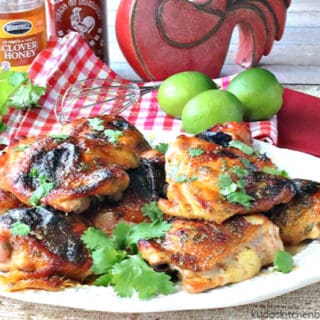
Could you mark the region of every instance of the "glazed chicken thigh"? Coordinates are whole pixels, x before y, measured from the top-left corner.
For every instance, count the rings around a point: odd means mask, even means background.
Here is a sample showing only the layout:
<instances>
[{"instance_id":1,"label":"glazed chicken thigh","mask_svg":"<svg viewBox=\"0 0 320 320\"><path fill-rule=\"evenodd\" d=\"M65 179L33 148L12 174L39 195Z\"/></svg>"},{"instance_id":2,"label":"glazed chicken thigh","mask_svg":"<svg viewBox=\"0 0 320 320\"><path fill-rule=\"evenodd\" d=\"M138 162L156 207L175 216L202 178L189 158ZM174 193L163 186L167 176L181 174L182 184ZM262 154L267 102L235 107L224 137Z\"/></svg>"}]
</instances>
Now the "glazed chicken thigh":
<instances>
[{"instance_id":1,"label":"glazed chicken thigh","mask_svg":"<svg viewBox=\"0 0 320 320\"><path fill-rule=\"evenodd\" d=\"M280 229L280 236L285 244L294 245L299 243L307 239L320 239L320 183L304 180L295 179L294 181L297 191L296 196L288 203L277 206L271 210L269 214L270 218Z\"/></svg>"},{"instance_id":2,"label":"glazed chicken thigh","mask_svg":"<svg viewBox=\"0 0 320 320\"><path fill-rule=\"evenodd\" d=\"M171 144L166 154L166 179L168 184L167 193L167 199L160 199L157 204L165 214L172 216L178 216L191 219L204 219L220 223L236 214L262 212L270 209L277 204L287 202L294 196L295 190L290 180L277 175L270 174L263 171L264 164L270 165L269 161L264 162L264 155L260 158L254 154L249 155L235 147L226 147L195 137L189 137L181 135Z\"/></svg>"},{"instance_id":3,"label":"glazed chicken thigh","mask_svg":"<svg viewBox=\"0 0 320 320\"><path fill-rule=\"evenodd\" d=\"M86 223L79 215L73 215L67 216L60 212L39 207L41 208L22 208L10 210L4 215L0 216L0 269L3 273L0 278L0 281L4 288L11 291L21 290L27 288L36 288L50 290L57 290L67 286L73 285L74 281L82 281L88 277L91 273L90 269L92 262L85 247L80 238L81 234L88 228ZM29 228L27 234L20 234L15 231L16 225Z\"/></svg>"},{"instance_id":4,"label":"glazed chicken thigh","mask_svg":"<svg viewBox=\"0 0 320 320\"><path fill-rule=\"evenodd\" d=\"M50 137L42 137L44 138L22 140L16 144L12 145L3 156L7 159L4 164L0 169L0 174L1 188L12 193L21 201L28 205L44 204L65 212L79 212L88 208L91 200L90 196L94 195L119 197L124 189L129 185L129 178L127 173L120 168L113 164L109 166L99 166L93 161L87 161L86 156L87 150L83 150L76 144L72 138L61 140Z\"/></svg>"},{"instance_id":5,"label":"glazed chicken thigh","mask_svg":"<svg viewBox=\"0 0 320 320\"><path fill-rule=\"evenodd\" d=\"M150 240L140 240L138 246L140 252L143 258L153 267L161 266L168 264L170 268L178 272L185 290L192 293L200 292L227 284L241 281L250 278L259 273L262 266L272 263L276 252L283 249L283 245L279 235L279 230L264 215L255 215L234 217L219 225L211 221L189 220L181 218L173 218L171 229L167 232L164 238L158 241Z\"/></svg>"},{"instance_id":6,"label":"glazed chicken thigh","mask_svg":"<svg viewBox=\"0 0 320 320\"><path fill-rule=\"evenodd\" d=\"M120 199L123 192L129 184L129 175L124 171L140 166L140 158L139 153L151 149L140 132L133 127L121 117L104 116L88 119L81 119L66 125L61 134L37 138L31 138L23 139L9 147L0 160L2 164L0 171L1 189L13 193L18 199L28 205L44 204L65 212L80 212L86 210L89 206L93 197L108 197L112 199Z\"/></svg>"}]
</instances>

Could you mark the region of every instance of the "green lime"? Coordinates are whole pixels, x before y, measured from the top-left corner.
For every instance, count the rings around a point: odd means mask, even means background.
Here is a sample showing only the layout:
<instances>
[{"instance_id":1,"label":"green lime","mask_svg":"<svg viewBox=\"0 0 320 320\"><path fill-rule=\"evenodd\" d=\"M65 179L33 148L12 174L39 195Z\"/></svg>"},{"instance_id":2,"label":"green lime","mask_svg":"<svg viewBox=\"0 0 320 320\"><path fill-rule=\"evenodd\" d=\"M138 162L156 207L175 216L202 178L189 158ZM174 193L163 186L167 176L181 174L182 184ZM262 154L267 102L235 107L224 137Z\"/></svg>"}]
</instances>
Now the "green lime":
<instances>
[{"instance_id":1,"label":"green lime","mask_svg":"<svg viewBox=\"0 0 320 320\"><path fill-rule=\"evenodd\" d=\"M233 79L231 81L227 88L227 90L235 95L241 102L244 108L244 119L249 121L269 119L279 111L282 105L283 88L273 73L263 68L251 68L240 73Z\"/></svg>"},{"instance_id":2,"label":"green lime","mask_svg":"<svg viewBox=\"0 0 320 320\"><path fill-rule=\"evenodd\" d=\"M211 89L217 89L217 86L213 80L205 74L195 71L185 71L173 75L164 80L160 86L158 92L158 102L161 109L168 114L175 117L181 117L182 110L187 102L193 97L199 93Z\"/></svg>"},{"instance_id":3,"label":"green lime","mask_svg":"<svg viewBox=\"0 0 320 320\"><path fill-rule=\"evenodd\" d=\"M182 127L186 132L194 134L200 133L218 123L222 123L230 121L235 121L239 122L243 120L243 109L240 101L230 92L221 90L207 90L197 95L187 102L182 113Z\"/></svg>"}]
</instances>

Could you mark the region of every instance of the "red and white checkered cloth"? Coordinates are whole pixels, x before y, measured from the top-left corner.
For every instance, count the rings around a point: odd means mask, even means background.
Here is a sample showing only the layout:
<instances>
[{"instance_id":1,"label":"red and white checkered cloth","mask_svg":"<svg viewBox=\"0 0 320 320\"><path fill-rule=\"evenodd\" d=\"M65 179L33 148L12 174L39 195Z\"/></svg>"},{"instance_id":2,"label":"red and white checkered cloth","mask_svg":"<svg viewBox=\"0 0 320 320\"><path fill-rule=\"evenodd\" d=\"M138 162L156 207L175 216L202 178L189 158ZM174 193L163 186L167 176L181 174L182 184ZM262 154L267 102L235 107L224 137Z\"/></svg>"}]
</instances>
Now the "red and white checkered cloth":
<instances>
[{"instance_id":1,"label":"red and white checkered cloth","mask_svg":"<svg viewBox=\"0 0 320 320\"><path fill-rule=\"evenodd\" d=\"M0 136L3 142L8 143L21 137L31 136L57 132L60 128L60 123L56 120L54 109L61 96L70 85L77 81L89 78L100 78L123 83L129 82L127 80L123 80L98 58L94 54L83 38L78 33L71 33L63 38L53 38L48 42L48 47L40 53L34 61L30 69L30 75L34 82L47 87L46 95L41 98L40 102L41 108L30 108L26 110L11 110L6 120L8 125L7 131ZM129 122L141 130L158 132L165 131L171 131L175 133L181 132L181 120L170 117L160 110L157 101L157 91L155 90L142 96L138 102L121 113ZM277 140L277 122L275 117L269 121L250 122L250 127L253 137L257 139L266 140L272 143L276 144ZM232 77L224 77L214 81L224 90ZM87 115L95 115L94 109L89 110ZM152 85L152 83L139 83L139 85Z\"/></svg>"}]
</instances>

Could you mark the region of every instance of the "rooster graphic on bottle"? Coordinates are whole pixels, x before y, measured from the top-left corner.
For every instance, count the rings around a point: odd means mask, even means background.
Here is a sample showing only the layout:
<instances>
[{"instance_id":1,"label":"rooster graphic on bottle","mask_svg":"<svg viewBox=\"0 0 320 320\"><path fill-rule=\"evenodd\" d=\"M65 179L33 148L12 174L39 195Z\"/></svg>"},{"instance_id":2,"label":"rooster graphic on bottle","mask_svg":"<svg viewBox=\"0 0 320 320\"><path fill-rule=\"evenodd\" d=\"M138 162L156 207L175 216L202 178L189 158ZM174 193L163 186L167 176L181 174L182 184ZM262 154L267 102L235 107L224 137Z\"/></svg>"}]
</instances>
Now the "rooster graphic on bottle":
<instances>
[{"instance_id":1,"label":"rooster graphic on bottle","mask_svg":"<svg viewBox=\"0 0 320 320\"><path fill-rule=\"evenodd\" d=\"M80 33L95 52L98 57L103 57L104 38L103 31L103 0L50 0L49 5L49 12L51 25L50 32L60 37L62 37L72 31Z\"/></svg>"}]
</instances>

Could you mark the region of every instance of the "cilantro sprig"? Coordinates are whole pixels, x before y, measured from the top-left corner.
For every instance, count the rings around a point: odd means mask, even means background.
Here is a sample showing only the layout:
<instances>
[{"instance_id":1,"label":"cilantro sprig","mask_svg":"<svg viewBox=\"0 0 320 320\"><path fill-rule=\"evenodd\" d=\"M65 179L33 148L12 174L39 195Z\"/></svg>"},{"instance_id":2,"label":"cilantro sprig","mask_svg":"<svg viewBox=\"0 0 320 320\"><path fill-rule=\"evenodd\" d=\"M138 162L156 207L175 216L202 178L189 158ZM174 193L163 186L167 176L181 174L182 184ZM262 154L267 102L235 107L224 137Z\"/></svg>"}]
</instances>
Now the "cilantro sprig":
<instances>
[{"instance_id":1,"label":"cilantro sprig","mask_svg":"<svg viewBox=\"0 0 320 320\"><path fill-rule=\"evenodd\" d=\"M155 149L156 150L163 154L165 154L167 151L169 147L169 144L167 143L160 143L158 144L154 147Z\"/></svg>"},{"instance_id":2,"label":"cilantro sprig","mask_svg":"<svg viewBox=\"0 0 320 320\"><path fill-rule=\"evenodd\" d=\"M142 209L143 213L151 219L152 223L144 222L134 225L130 225L120 221L115 228L111 237L108 236L101 231L91 227L86 230L81 238L89 251L93 260L92 270L94 274L98 276L95 281L95 285L102 286L107 286L112 285L117 294L122 297L131 297L136 291L141 299L148 299L158 294L169 294L173 292L173 285L169 276L164 273L154 271L142 258L139 254L137 248L137 244L140 239L150 239L162 237L166 231L170 229L171 225L162 219L162 213L155 202L151 202Z\"/></svg>"},{"instance_id":3,"label":"cilantro sprig","mask_svg":"<svg viewBox=\"0 0 320 320\"><path fill-rule=\"evenodd\" d=\"M106 129L105 131L104 129L104 134L107 138L109 142L113 144L117 144L119 141L119 139L122 135L123 137L123 132L119 130Z\"/></svg>"},{"instance_id":4,"label":"cilantro sprig","mask_svg":"<svg viewBox=\"0 0 320 320\"><path fill-rule=\"evenodd\" d=\"M89 124L92 129L98 131L103 131L104 129L103 120L99 118L95 117L93 118L88 119Z\"/></svg>"},{"instance_id":5,"label":"cilantro sprig","mask_svg":"<svg viewBox=\"0 0 320 320\"><path fill-rule=\"evenodd\" d=\"M31 229L30 226L20 221L17 221L10 225L10 230L13 235L20 236L26 236L30 233Z\"/></svg>"},{"instance_id":6,"label":"cilantro sprig","mask_svg":"<svg viewBox=\"0 0 320 320\"><path fill-rule=\"evenodd\" d=\"M238 166L234 166L231 170L232 175L227 172L219 175L218 184L220 194L224 196L228 201L234 203L238 203L242 205L247 208L250 208L251 202L255 198L246 193L245 187L246 183L246 179L249 173L248 169Z\"/></svg>"},{"instance_id":7,"label":"cilantro sprig","mask_svg":"<svg viewBox=\"0 0 320 320\"><path fill-rule=\"evenodd\" d=\"M26 108L32 106L38 106L38 103L41 96L45 94L46 88L42 86L35 85L29 77L29 73L25 72L7 71L0 71L0 84L1 88L0 95L0 132L6 130L6 125L2 123L2 115L8 114L9 107L20 109Z\"/></svg>"},{"instance_id":8,"label":"cilantro sprig","mask_svg":"<svg viewBox=\"0 0 320 320\"><path fill-rule=\"evenodd\" d=\"M53 182L48 181L48 178L44 175L40 175L38 179L39 179L39 185L36 189L32 194L32 195L29 199L29 203L33 206L35 207L39 205L39 201L44 197L54 188L55 188L55 183ZM34 171L30 171L31 178L32 177L37 177L38 173L37 171L33 172Z\"/></svg>"},{"instance_id":9,"label":"cilantro sprig","mask_svg":"<svg viewBox=\"0 0 320 320\"><path fill-rule=\"evenodd\" d=\"M251 155L255 153L255 150L250 146L239 140L233 140L229 142L229 147L232 147L240 150L244 153L248 155Z\"/></svg>"}]
</instances>

